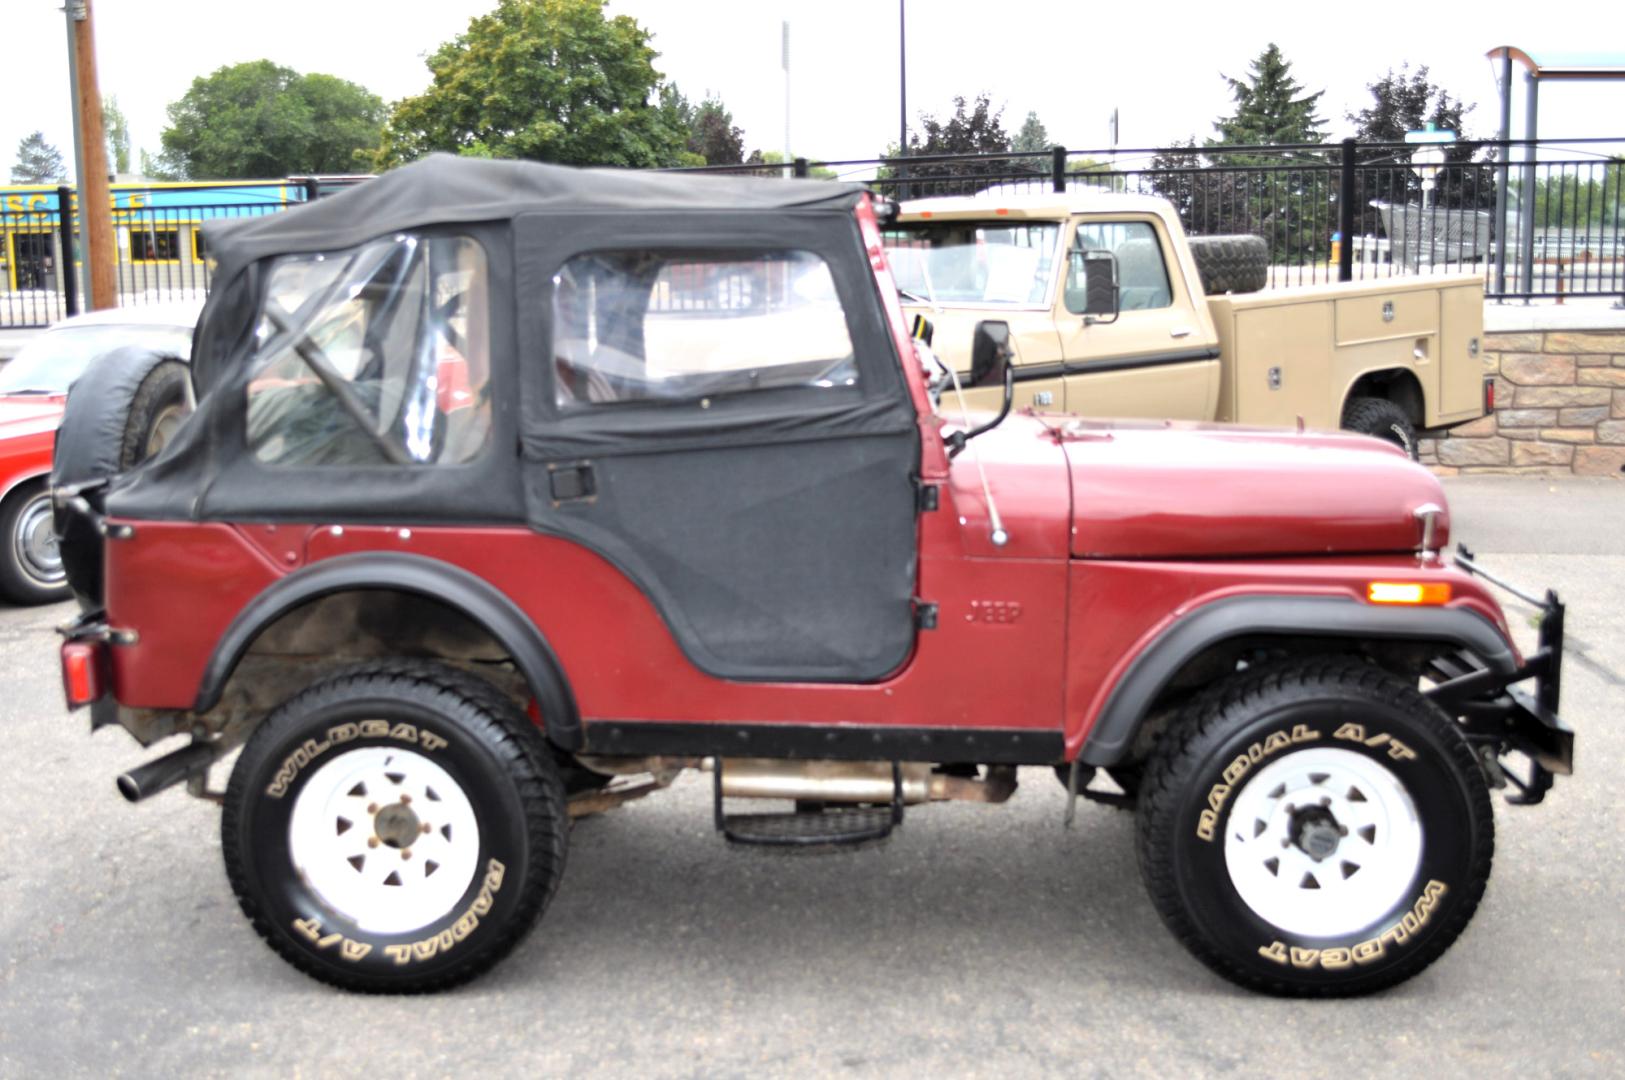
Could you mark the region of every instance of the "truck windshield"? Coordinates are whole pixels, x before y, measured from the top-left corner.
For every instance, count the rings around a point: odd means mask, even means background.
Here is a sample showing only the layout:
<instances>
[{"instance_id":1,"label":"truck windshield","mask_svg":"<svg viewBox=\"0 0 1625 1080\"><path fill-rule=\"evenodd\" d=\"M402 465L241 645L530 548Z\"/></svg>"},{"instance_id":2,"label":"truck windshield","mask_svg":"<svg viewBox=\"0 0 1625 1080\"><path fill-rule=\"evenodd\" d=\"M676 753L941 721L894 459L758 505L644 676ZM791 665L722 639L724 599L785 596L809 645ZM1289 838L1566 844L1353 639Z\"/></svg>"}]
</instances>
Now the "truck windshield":
<instances>
[{"instance_id":1,"label":"truck windshield","mask_svg":"<svg viewBox=\"0 0 1625 1080\"><path fill-rule=\"evenodd\" d=\"M1060 229L1057 223L955 220L906 222L884 234L888 257L898 287L909 294L938 302L1021 306L1048 305Z\"/></svg>"}]
</instances>

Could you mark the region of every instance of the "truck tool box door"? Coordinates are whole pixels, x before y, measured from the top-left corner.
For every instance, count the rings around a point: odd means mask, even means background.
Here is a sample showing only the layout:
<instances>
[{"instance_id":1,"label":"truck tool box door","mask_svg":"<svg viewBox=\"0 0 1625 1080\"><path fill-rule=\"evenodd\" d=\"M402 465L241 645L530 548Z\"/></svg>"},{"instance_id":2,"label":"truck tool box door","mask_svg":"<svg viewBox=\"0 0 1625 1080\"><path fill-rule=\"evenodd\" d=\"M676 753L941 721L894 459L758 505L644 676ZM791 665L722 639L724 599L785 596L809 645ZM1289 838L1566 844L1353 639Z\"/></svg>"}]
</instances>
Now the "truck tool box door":
<instances>
[{"instance_id":1,"label":"truck tool box door","mask_svg":"<svg viewBox=\"0 0 1625 1080\"><path fill-rule=\"evenodd\" d=\"M650 597L689 660L708 674L735 679L875 681L898 669L912 650L916 551L914 476L919 450L917 430L853 216L845 211L531 215L519 219L517 276L524 356L522 455L527 512L534 529L576 541L602 556Z\"/></svg>"}]
</instances>

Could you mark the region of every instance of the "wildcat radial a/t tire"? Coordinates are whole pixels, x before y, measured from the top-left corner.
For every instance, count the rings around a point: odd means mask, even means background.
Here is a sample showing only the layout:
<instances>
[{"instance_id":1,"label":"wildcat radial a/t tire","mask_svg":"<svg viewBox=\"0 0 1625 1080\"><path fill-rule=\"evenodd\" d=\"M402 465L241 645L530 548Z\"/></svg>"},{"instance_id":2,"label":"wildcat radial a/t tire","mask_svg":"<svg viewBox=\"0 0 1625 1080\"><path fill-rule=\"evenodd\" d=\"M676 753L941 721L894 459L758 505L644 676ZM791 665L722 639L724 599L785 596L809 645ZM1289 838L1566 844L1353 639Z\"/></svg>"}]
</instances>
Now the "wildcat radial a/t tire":
<instances>
[{"instance_id":1,"label":"wildcat radial a/t tire","mask_svg":"<svg viewBox=\"0 0 1625 1080\"><path fill-rule=\"evenodd\" d=\"M1485 779L1466 741L1447 716L1404 681L1356 658L1328 657L1288 662L1237 674L1199 697L1161 743L1141 789L1137 836L1140 864L1150 895L1165 923L1190 951L1225 978L1254 989L1289 996L1344 996L1371 992L1409 978L1437 959L1466 926L1484 892L1493 853L1493 820Z\"/></svg>"}]
</instances>

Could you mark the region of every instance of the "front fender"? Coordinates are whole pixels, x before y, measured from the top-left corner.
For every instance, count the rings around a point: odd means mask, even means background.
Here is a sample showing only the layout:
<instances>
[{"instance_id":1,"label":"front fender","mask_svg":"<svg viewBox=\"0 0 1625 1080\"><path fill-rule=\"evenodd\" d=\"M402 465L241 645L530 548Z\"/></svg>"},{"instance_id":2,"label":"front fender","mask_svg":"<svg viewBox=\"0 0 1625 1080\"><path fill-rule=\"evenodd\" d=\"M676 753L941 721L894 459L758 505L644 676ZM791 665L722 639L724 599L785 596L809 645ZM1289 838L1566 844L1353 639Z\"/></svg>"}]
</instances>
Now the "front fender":
<instances>
[{"instance_id":1,"label":"front fender","mask_svg":"<svg viewBox=\"0 0 1625 1080\"><path fill-rule=\"evenodd\" d=\"M1108 766L1124 761L1152 704L1186 664L1207 649L1229 639L1261 635L1353 640L1435 641L1468 650L1490 670L1509 676L1518 672L1517 654L1499 629L1481 615L1464 608L1424 608L1378 607L1339 597L1245 596L1218 600L1198 608L1169 627L1131 662L1100 710L1078 756L1089 765Z\"/></svg>"}]
</instances>

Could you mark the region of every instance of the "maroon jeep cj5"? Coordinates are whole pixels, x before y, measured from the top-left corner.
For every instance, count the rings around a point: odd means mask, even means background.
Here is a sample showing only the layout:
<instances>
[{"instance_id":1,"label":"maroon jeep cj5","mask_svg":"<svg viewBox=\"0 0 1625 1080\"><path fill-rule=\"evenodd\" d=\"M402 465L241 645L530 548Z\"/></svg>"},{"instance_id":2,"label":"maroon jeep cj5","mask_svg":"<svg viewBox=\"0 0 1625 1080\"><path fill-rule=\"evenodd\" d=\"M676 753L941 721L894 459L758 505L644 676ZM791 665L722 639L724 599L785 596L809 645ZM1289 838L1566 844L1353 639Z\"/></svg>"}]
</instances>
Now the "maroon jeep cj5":
<instances>
[{"instance_id":1,"label":"maroon jeep cj5","mask_svg":"<svg viewBox=\"0 0 1625 1080\"><path fill-rule=\"evenodd\" d=\"M1467 924L1485 889L1493 847L1492 786L1534 804L1572 764L1572 735L1557 718L1563 607L1548 593L1538 652L1522 656L1470 556L1444 557L1450 523L1438 482L1394 448L1367 437L1010 413L970 416L957 405L957 380L906 327L881 244L891 207L854 185L592 171L440 157L278 216L210 225L218 273L193 346L196 411L155 458L120 472L119 451L150 415L129 356L83 378L69 401L53 484L62 555L84 613L63 630L62 665L69 704L149 745L176 736L186 744L118 778L132 802L178 784L222 803L225 866L242 907L271 948L312 976L358 991L426 991L468 980L507 953L541 914L562 874L570 820L664 788L685 768L710 772L718 830L735 843L826 845L883 838L911 807L937 800L1007 801L1022 765L1051 770L1077 795L1136 809L1139 864L1159 915L1198 959L1241 985L1288 995L1355 995L1398 983L1438 957ZM978 369L1009 372L1006 327L990 320L975 332ZM211 787L211 766L240 748L223 793ZM742 800L766 798L783 812L741 813Z\"/></svg>"}]
</instances>

